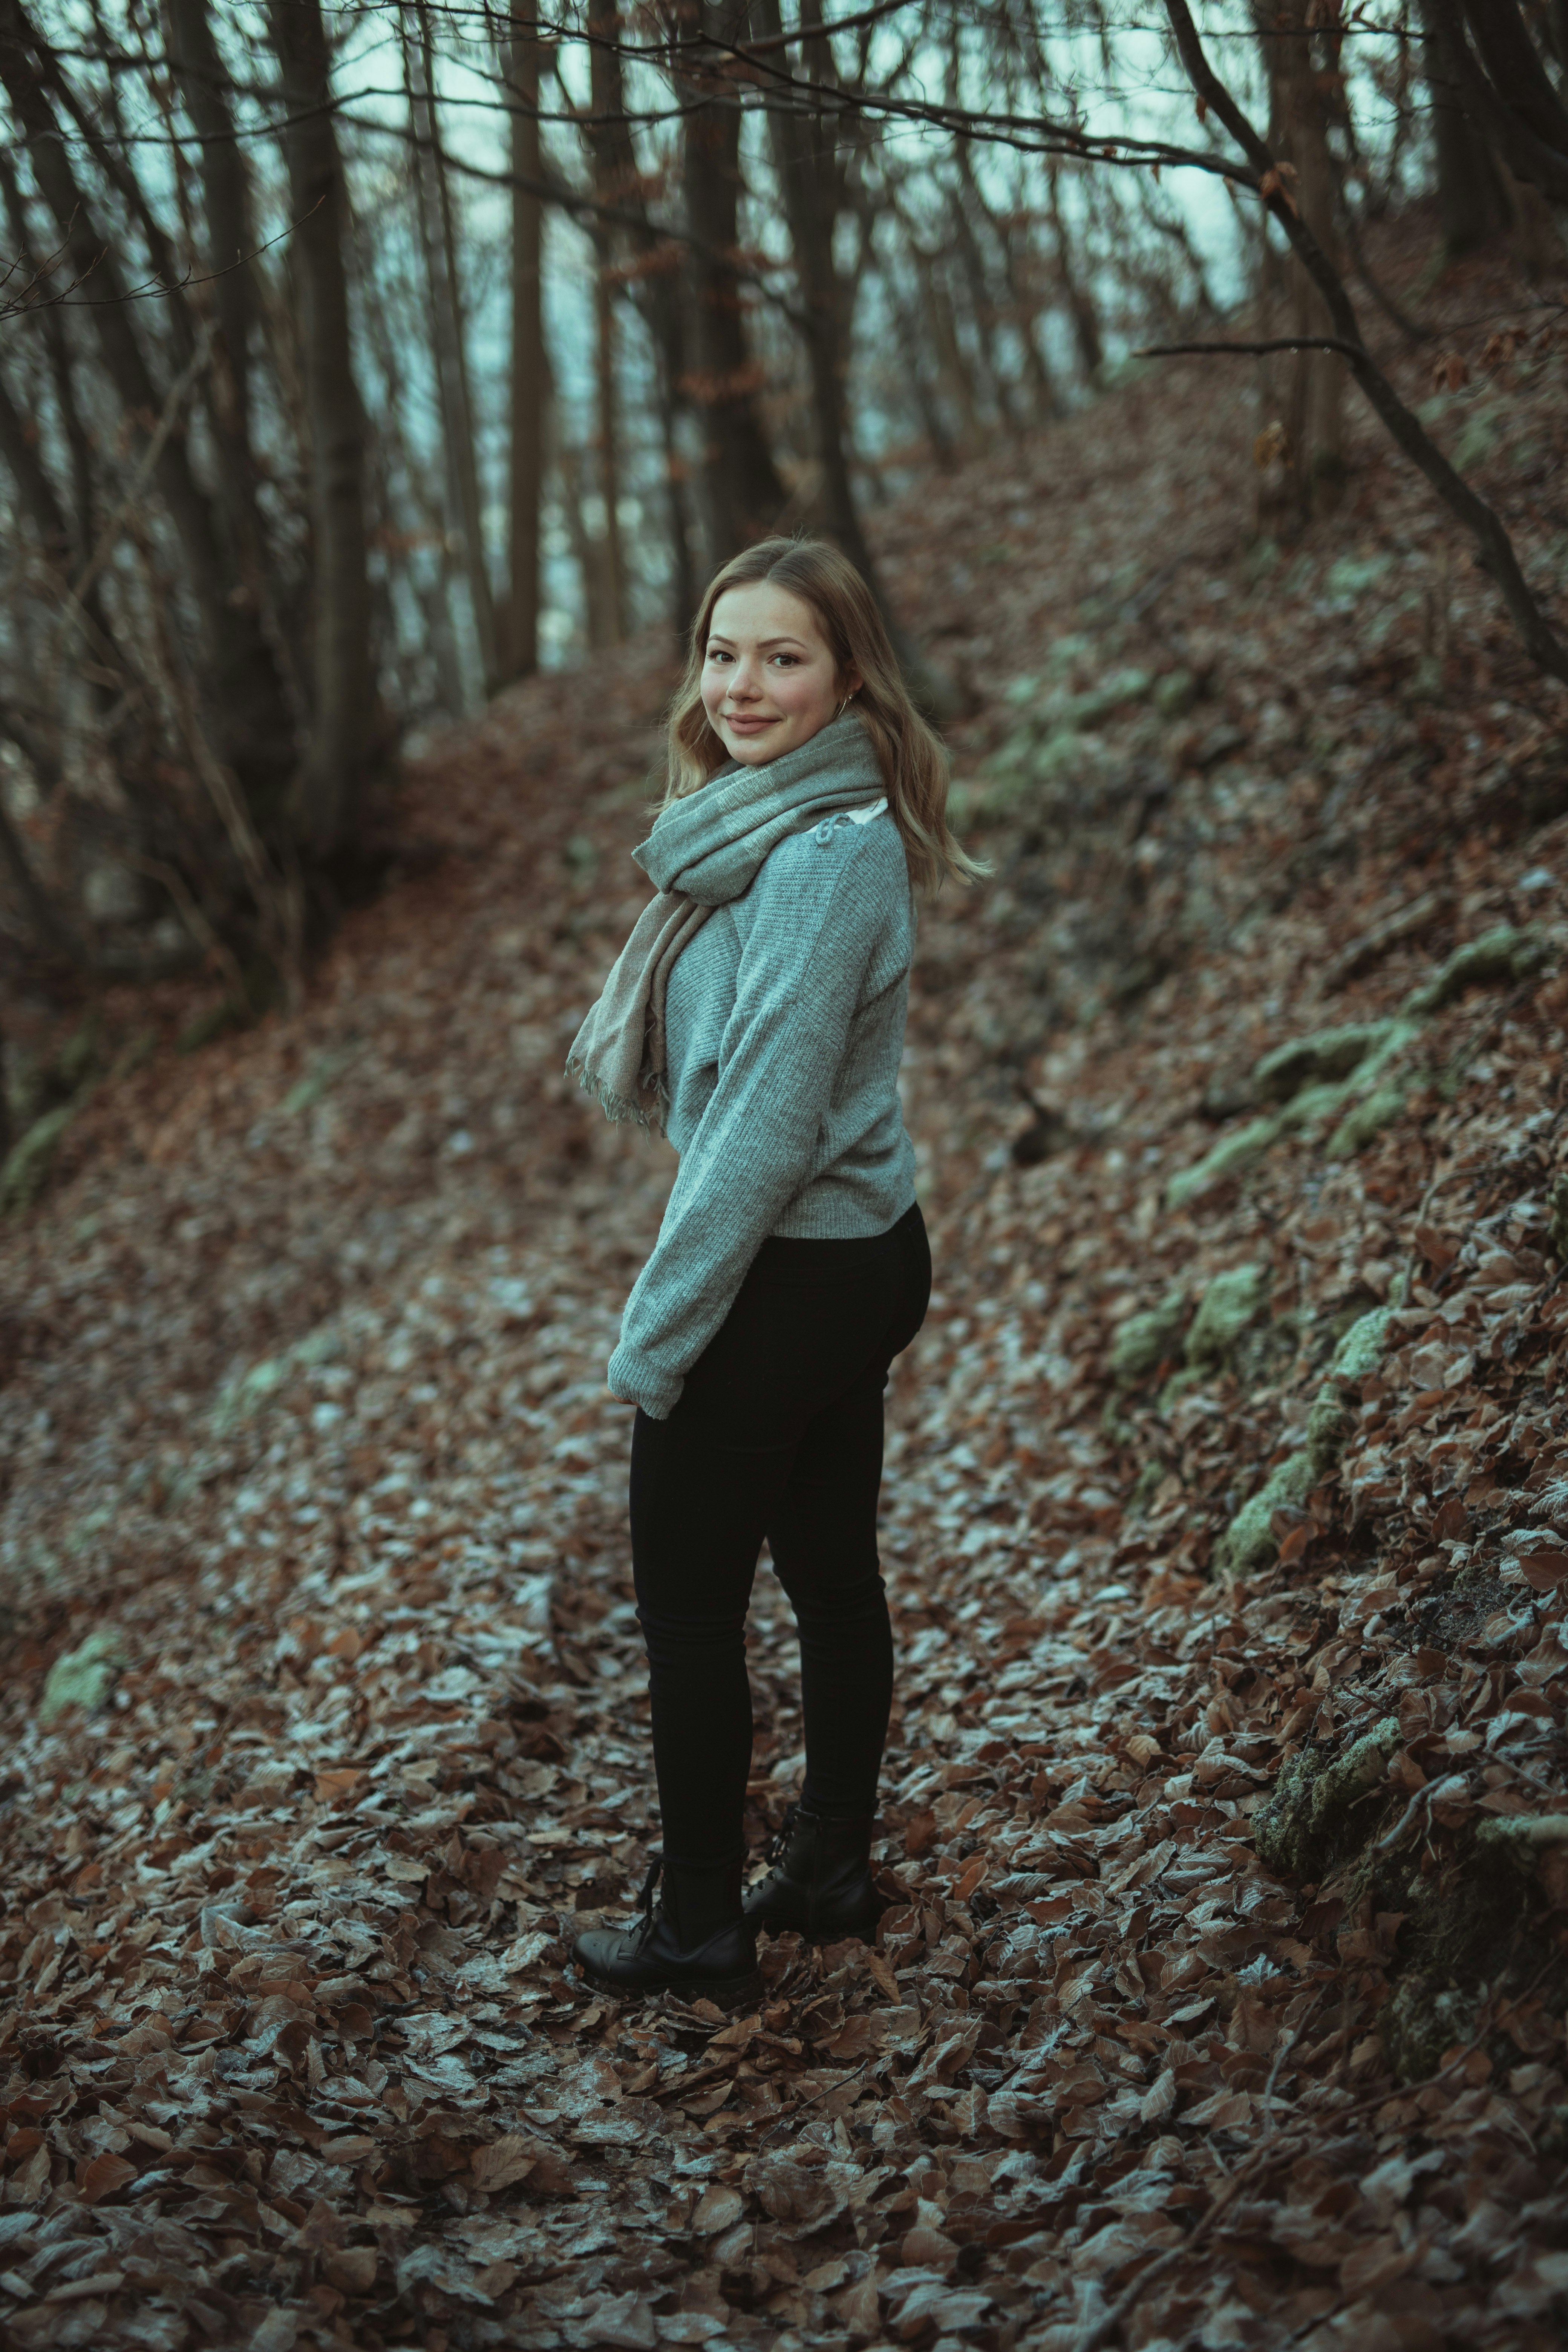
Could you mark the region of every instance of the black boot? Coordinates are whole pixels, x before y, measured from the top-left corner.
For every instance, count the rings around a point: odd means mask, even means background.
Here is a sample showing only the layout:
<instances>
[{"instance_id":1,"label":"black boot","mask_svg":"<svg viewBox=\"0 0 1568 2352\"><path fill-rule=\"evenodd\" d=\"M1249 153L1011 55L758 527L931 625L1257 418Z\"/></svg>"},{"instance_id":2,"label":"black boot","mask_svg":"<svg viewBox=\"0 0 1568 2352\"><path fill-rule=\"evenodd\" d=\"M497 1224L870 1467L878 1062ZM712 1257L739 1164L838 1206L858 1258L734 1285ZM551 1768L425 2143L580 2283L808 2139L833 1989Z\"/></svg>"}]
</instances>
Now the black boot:
<instances>
[{"instance_id":1,"label":"black boot","mask_svg":"<svg viewBox=\"0 0 1568 2352\"><path fill-rule=\"evenodd\" d=\"M625 1998L669 1991L687 1999L705 1997L722 2006L737 2005L761 1995L762 1981L756 1964L754 1927L741 1916L738 1864L716 1872L665 1863L654 1855L638 1900L643 1919L629 1931L589 1930L576 1937L572 1951L578 1969L598 1987ZM663 1874L666 1899L656 1906L653 1890Z\"/></svg>"},{"instance_id":2,"label":"black boot","mask_svg":"<svg viewBox=\"0 0 1568 2352\"><path fill-rule=\"evenodd\" d=\"M744 1898L744 1916L752 1926L775 1933L793 1928L812 1941L827 1942L852 1936L871 1941L885 1905L874 1887L869 1864L873 1817L840 1820L817 1815L802 1803L791 1806L769 1850L772 1870Z\"/></svg>"}]
</instances>

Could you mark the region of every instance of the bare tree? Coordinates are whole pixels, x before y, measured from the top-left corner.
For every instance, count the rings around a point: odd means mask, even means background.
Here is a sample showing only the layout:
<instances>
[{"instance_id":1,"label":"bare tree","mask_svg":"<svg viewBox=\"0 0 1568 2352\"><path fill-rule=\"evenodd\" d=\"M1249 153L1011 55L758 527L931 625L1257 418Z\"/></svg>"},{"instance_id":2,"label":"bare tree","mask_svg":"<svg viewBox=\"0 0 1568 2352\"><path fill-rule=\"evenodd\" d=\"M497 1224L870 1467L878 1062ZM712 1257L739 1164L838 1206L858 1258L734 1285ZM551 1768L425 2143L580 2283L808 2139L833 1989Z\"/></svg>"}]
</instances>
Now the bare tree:
<instances>
[{"instance_id":1,"label":"bare tree","mask_svg":"<svg viewBox=\"0 0 1568 2352\"><path fill-rule=\"evenodd\" d=\"M1286 197L1331 265L1336 252L1336 177L1330 148L1325 91L1338 54L1324 66L1313 54L1315 16L1308 0L1255 0L1255 16L1268 76L1271 107L1271 142ZM1342 499L1344 480L1343 362L1337 353L1303 341L1294 352L1271 363L1285 374L1278 463L1264 472L1259 517L1265 527L1293 534L1315 515L1331 512ZM1292 252L1286 269L1286 294L1290 331L1304 339L1330 332L1329 310L1299 255ZM1280 397L1268 388L1270 405ZM1336 44L1332 32L1320 37Z\"/></svg>"},{"instance_id":2,"label":"bare tree","mask_svg":"<svg viewBox=\"0 0 1568 2352\"><path fill-rule=\"evenodd\" d=\"M1459 65L1448 29L1433 0L1421 0L1426 79L1430 97L1432 127L1436 169L1436 191L1446 250L1451 257L1467 253L1509 225L1510 206L1489 144L1467 114L1459 91Z\"/></svg>"},{"instance_id":3,"label":"bare tree","mask_svg":"<svg viewBox=\"0 0 1568 2352\"><path fill-rule=\"evenodd\" d=\"M331 110L331 61L319 0L269 0L268 22L290 117L284 139L296 224L293 245L310 439L314 609L313 708L310 738L296 786L295 824L303 841L320 856L343 846L351 834L371 751L373 695L364 489L364 421L353 365L345 251L348 202Z\"/></svg>"},{"instance_id":4,"label":"bare tree","mask_svg":"<svg viewBox=\"0 0 1568 2352\"><path fill-rule=\"evenodd\" d=\"M456 218L440 131L434 49L428 11L416 0L404 40L405 82L415 134L417 214L426 289L430 341L439 394L445 457L452 507L451 524L461 541L463 569L485 690L491 693L500 678L496 615L484 539L483 516Z\"/></svg>"},{"instance_id":5,"label":"bare tree","mask_svg":"<svg viewBox=\"0 0 1568 2352\"><path fill-rule=\"evenodd\" d=\"M259 807L273 806L294 760L293 732L281 677L255 606L231 595L237 569L222 520L192 465L183 423L162 439L154 470L157 487L182 546L205 642L206 705L212 739ZM0 81L28 142L33 171L79 279L92 278L92 300L84 307L92 322L100 356L133 437L145 445L163 404L112 246L69 160L45 79L54 75L52 55L17 0L0 0Z\"/></svg>"},{"instance_id":6,"label":"bare tree","mask_svg":"<svg viewBox=\"0 0 1568 2352\"><path fill-rule=\"evenodd\" d=\"M710 565L715 566L773 529L787 500L760 417L756 398L767 378L747 343L743 281L736 265L741 191L739 84L730 66L730 55L747 30L747 0L693 0L693 23L712 47L681 58L676 84L695 105L685 124L683 190L687 225L690 234L687 268L690 323L690 371L684 385L703 422L705 507Z\"/></svg>"},{"instance_id":7,"label":"bare tree","mask_svg":"<svg viewBox=\"0 0 1568 2352\"><path fill-rule=\"evenodd\" d=\"M529 676L537 667L540 590L541 510L549 379L542 307L542 217L539 111L541 43L527 19L513 19L512 37L504 51L503 70L510 121L511 198L510 270L511 340L508 387L509 471L509 597L503 642L505 675L514 678Z\"/></svg>"}]
</instances>

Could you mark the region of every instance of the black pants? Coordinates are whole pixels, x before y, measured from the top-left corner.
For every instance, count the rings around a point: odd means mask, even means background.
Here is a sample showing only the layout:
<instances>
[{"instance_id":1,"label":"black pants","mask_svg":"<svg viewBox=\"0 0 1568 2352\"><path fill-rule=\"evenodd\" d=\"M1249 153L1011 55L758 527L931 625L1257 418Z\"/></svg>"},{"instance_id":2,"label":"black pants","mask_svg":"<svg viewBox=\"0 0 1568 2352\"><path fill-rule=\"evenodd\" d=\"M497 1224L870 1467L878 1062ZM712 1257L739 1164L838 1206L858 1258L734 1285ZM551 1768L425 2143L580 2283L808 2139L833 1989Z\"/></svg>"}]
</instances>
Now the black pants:
<instances>
[{"instance_id":1,"label":"black pants","mask_svg":"<svg viewBox=\"0 0 1568 2352\"><path fill-rule=\"evenodd\" d=\"M892 1692L891 1637L875 1536L883 1442L883 1394L891 1360L919 1331L929 1301L931 1260L918 1205L884 1234L859 1241L767 1240L722 1326L688 1377L679 1404L664 1423L637 1412L632 1446L630 1508L636 1591L650 1664L653 1739L667 1858L695 1866L731 1864L739 1853L752 1726L743 1635L753 1576L764 1536L798 1622L807 1764L804 1797L815 1809L844 1818L872 1814Z\"/></svg>"}]
</instances>

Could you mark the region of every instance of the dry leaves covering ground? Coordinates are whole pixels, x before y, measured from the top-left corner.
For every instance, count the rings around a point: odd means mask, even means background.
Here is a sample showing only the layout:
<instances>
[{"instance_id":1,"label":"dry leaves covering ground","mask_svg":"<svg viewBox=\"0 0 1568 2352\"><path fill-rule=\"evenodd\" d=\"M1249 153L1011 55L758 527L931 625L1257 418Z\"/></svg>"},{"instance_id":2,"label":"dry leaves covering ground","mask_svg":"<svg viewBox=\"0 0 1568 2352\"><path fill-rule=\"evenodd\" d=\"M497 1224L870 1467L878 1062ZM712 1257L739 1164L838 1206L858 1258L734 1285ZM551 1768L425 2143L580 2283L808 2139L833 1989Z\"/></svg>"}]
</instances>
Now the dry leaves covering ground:
<instances>
[{"instance_id":1,"label":"dry leaves covering ground","mask_svg":"<svg viewBox=\"0 0 1568 2352\"><path fill-rule=\"evenodd\" d=\"M958 763L995 880L926 919L908 1081L940 1279L926 1332L897 1370L885 1535L902 1662L880 1852L889 1906L877 1949L771 1945L756 2014L608 2003L563 1972L575 1923L624 1911L655 1834L621 1504L627 1424L601 1379L619 1302L656 1227L668 1160L599 1123L558 1075L569 1035L640 898L629 864L665 667L647 647L592 680L545 681L434 748L409 787L405 876L342 927L306 1013L123 1076L78 1118L42 1208L9 1231L0 1263L6 1655L0 2341L14 2346L746 2346L1356 2347L1554 2347L1568 2312L1565 1979L1568 1163L1562 1082L1568 831L1560 704L1519 669L1482 589L1369 435L1346 512L1270 571L1245 548L1247 404L1196 376L1146 379L1048 440L931 488L882 528L921 625L977 690ZM1474 464L1516 522L1561 449L1563 353L1545 337L1480 367L1454 430L1492 421ZM802 1763L787 1615L764 1568L753 1621L755 1838L780 1817ZM1477 268L1443 296L1466 317L1507 293Z\"/></svg>"}]
</instances>

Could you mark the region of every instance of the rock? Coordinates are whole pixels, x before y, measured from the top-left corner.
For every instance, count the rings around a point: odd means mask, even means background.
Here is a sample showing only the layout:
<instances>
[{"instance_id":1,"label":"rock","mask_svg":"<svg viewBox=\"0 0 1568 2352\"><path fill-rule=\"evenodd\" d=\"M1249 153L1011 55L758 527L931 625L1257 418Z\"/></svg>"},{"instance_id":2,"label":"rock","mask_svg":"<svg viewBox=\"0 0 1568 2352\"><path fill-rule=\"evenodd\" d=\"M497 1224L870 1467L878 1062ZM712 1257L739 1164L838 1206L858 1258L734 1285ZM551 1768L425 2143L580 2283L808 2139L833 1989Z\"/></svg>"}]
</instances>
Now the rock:
<instances>
[{"instance_id":1,"label":"rock","mask_svg":"<svg viewBox=\"0 0 1568 2352\"><path fill-rule=\"evenodd\" d=\"M1216 1143L1200 1162L1173 1178L1166 1188L1167 1206L1178 1210L1227 1179L1238 1176L1262 1158L1283 1132L1283 1123L1278 1113L1256 1118Z\"/></svg>"},{"instance_id":2,"label":"rock","mask_svg":"<svg viewBox=\"0 0 1568 2352\"><path fill-rule=\"evenodd\" d=\"M89 1635L75 1650L60 1655L50 1669L38 1708L39 1727L46 1727L68 1707L79 1706L87 1714L102 1706L128 1659L119 1634L113 1628L100 1628Z\"/></svg>"},{"instance_id":3,"label":"rock","mask_svg":"<svg viewBox=\"0 0 1568 2352\"><path fill-rule=\"evenodd\" d=\"M1278 1046L1259 1060L1253 1074L1255 1087L1263 1099L1284 1103L1310 1083L1344 1078L1377 1046L1384 1042L1395 1024L1391 1020L1369 1024L1355 1024L1320 1031Z\"/></svg>"},{"instance_id":4,"label":"rock","mask_svg":"<svg viewBox=\"0 0 1568 2352\"><path fill-rule=\"evenodd\" d=\"M1406 1015L1426 1017L1443 1008L1473 985L1491 985L1525 979L1542 968L1551 955L1551 943L1540 930L1501 925L1455 950L1431 979L1410 993L1402 1008Z\"/></svg>"},{"instance_id":5,"label":"rock","mask_svg":"<svg viewBox=\"0 0 1568 2352\"><path fill-rule=\"evenodd\" d=\"M1497 1817L1482 1822L1477 1832L1478 1847L1505 1859L1523 1873L1532 1873L1544 1854L1568 1844L1568 1815L1520 1815Z\"/></svg>"},{"instance_id":6,"label":"rock","mask_svg":"<svg viewBox=\"0 0 1568 2352\"><path fill-rule=\"evenodd\" d=\"M1275 1510L1301 1504L1318 1478L1311 1452L1302 1449L1276 1466L1262 1487L1234 1518L1214 1550L1213 1570L1216 1578L1236 1579L1271 1561L1278 1552L1278 1542L1271 1525Z\"/></svg>"},{"instance_id":7,"label":"rock","mask_svg":"<svg viewBox=\"0 0 1568 2352\"><path fill-rule=\"evenodd\" d=\"M1121 1326L1111 1349L1110 1369L1118 1386L1129 1387L1152 1375L1166 1359L1174 1354L1187 1312L1187 1297L1184 1287L1171 1289L1158 1306L1128 1318Z\"/></svg>"},{"instance_id":8,"label":"rock","mask_svg":"<svg viewBox=\"0 0 1568 2352\"><path fill-rule=\"evenodd\" d=\"M1394 1080L1375 1089L1348 1110L1328 1142L1327 1157L1333 1161L1352 1158L1404 1114L1410 1092L1407 1085Z\"/></svg>"},{"instance_id":9,"label":"rock","mask_svg":"<svg viewBox=\"0 0 1568 2352\"><path fill-rule=\"evenodd\" d=\"M1358 1383L1374 1372L1386 1351L1393 1316L1396 1310L1396 1302L1393 1300L1361 1316L1342 1335L1330 1366L1330 1376L1338 1381Z\"/></svg>"},{"instance_id":10,"label":"rock","mask_svg":"<svg viewBox=\"0 0 1568 2352\"><path fill-rule=\"evenodd\" d=\"M1355 1415L1342 1395L1339 1383L1330 1381L1321 1388L1311 1408L1308 1426L1308 1449L1315 1482L1329 1475L1337 1464L1354 1424Z\"/></svg>"},{"instance_id":11,"label":"rock","mask_svg":"<svg viewBox=\"0 0 1568 2352\"><path fill-rule=\"evenodd\" d=\"M1281 1770L1268 1802L1254 1818L1254 1842L1260 1858L1276 1873L1315 1878L1330 1860L1364 1845L1377 1822L1377 1807L1356 1803L1384 1777L1388 1761L1402 1743L1398 1717L1388 1715L1335 1760L1313 1747L1303 1748Z\"/></svg>"},{"instance_id":12,"label":"rock","mask_svg":"<svg viewBox=\"0 0 1568 2352\"><path fill-rule=\"evenodd\" d=\"M1398 2082L1407 2084L1424 2081L1438 2071L1447 2052L1470 2041L1477 2022L1478 2003L1455 1983L1417 1973L1401 1980L1380 2015L1379 2029L1384 2049Z\"/></svg>"},{"instance_id":13,"label":"rock","mask_svg":"<svg viewBox=\"0 0 1568 2352\"><path fill-rule=\"evenodd\" d=\"M1228 1357L1243 1332L1265 1306L1269 1289L1268 1269L1260 1264L1251 1263L1234 1267L1215 1276L1207 1286L1185 1340L1184 1353L1189 1365L1221 1364Z\"/></svg>"},{"instance_id":14,"label":"rock","mask_svg":"<svg viewBox=\"0 0 1568 2352\"><path fill-rule=\"evenodd\" d=\"M1356 1090L1357 1079L1353 1076L1348 1080L1309 1085L1289 1101L1279 1114L1280 1131L1308 1134L1324 1129L1340 1116Z\"/></svg>"}]
</instances>

